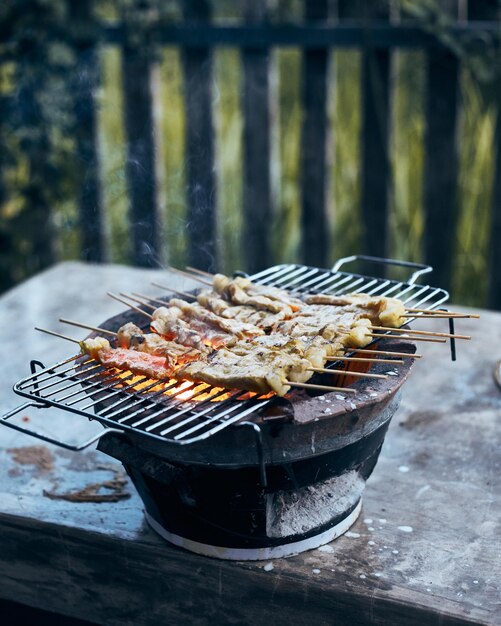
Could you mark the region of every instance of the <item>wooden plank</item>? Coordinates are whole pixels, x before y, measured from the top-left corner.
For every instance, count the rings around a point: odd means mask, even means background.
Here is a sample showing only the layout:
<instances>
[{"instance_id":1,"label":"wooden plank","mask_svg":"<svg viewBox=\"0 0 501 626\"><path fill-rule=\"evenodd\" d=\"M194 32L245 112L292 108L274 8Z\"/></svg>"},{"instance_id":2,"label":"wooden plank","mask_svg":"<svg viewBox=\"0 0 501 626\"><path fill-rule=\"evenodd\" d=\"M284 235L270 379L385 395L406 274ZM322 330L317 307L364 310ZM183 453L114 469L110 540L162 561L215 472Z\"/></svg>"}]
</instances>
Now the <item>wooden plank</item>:
<instances>
[{"instance_id":1,"label":"wooden plank","mask_svg":"<svg viewBox=\"0 0 501 626\"><path fill-rule=\"evenodd\" d=\"M489 307L496 309L501 309L501 225L501 106L498 99L497 106L497 117L494 138L494 148L493 152L494 164L494 175L491 208L491 216L488 265L488 287L487 302ZM497 0L477 0L468 3L468 19L478 21L490 20L494 23L500 19L501 15L500 6ZM493 79L494 83L485 86L485 91L496 94L501 93L501 80L498 76Z\"/></svg>"},{"instance_id":2,"label":"wooden plank","mask_svg":"<svg viewBox=\"0 0 501 626\"><path fill-rule=\"evenodd\" d=\"M389 190L391 177L390 150L390 71L391 53L389 49L378 49L371 45L370 31L363 51L362 62L362 97L361 200L363 227L363 252L369 256L388 257L388 230ZM388 19L388 7L382 4L370 7L369 19Z\"/></svg>"},{"instance_id":3,"label":"wooden plank","mask_svg":"<svg viewBox=\"0 0 501 626\"><path fill-rule=\"evenodd\" d=\"M175 25L162 25L158 30L152 29L162 44L204 48L208 47L227 46L261 48L293 46L317 49L321 47L364 47L369 34L373 48L381 48L401 47L406 48L435 48L439 45L435 36L423 30L422 26L384 24L386 23L361 24L357 23L318 25L268 24L228 25L215 25L208 28L198 25L180 23ZM454 37L480 35L486 31L496 35L499 29L495 23L484 22L482 23L454 25L449 32ZM107 25L102 28L106 42L118 44L123 43L123 32L121 26ZM475 46L479 45L480 37L475 39ZM337 0L339 5L348 0Z\"/></svg>"},{"instance_id":4,"label":"wooden plank","mask_svg":"<svg viewBox=\"0 0 501 626\"><path fill-rule=\"evenodd\" d=\"M325 268L328 264L329 230L327 208L327 144L328 136L327 113L327 90L328 48L318 49L307 49L304 53L302 71L302 104L304 113L301 138L301 163L300 167L301 191L301 223L302 259L305 264ZM316 0L305 3L305 21L315 23L328 18L328 0Z\"/></svg>"},{"instance_id":5,"label":"wooden plank","mask_svg":"<svg viewBox=\"0 0 501 626\"><path fill-rule=\"evenodd\" d=\"M464 342L454 364L441 344L426 344L406 383L401 406L392 421L378 463L363 496L363 512L348 535L335 540L325 551L316 550L286 559L274 559L271 572L263 569L266 562L225 562L193 555L161 540L145 524L142 504L130 481L125 487L131 498L112 502L73 502L45 498L43 491L67 492L112 479L119 466L113 459L91 449L77 454L47 445L36 451L28 449L41 442L6 428L0 428L0 597L103 624L262 624L333 624L344 626L383 624L390 626L485 624L496 626L500 623L501 562L499 558L499 520L501 516L501 484L495 480L501 424L498 414L499 392L488 374L476 377L474 402L470 385L461 382L471 380L472 372L489 372L495 360L482 346L501 342L501 313L482 311L480 321L458 320L457 332L474 335L475 340ZM11 385L27 373L29 358L55 361L69 356L74 348L64 342L31 330L35 324L50 328L60 314L96 325L124 308L104 295L107 290L131 290L131 285L149 285L159 271L103 264L61 263L1 297L0 343L11 357L0 361L0 403L7 410L21 402L11 391ZM56 434L64 439L84 440L99 424L51 409L27 412L23 425ZM161 279L175 288L183 288L183 279L170 272ZM444 330L445 320L427 320L430 330ZM100 284L94 298L82 298L88 285ZM83 338L86 333L73 328L68 334Z\"/></svg>"},{"instance_id":6,"label":"wooden plank","mask_svg":"<svg viewBox=\"0 0 501 626\"><path fill-rule=\"evenodd\" d=\"M217 190L214 169L215 142L212 103L212 51L206 47L194 47L190 45L182 50L182 57L184 76L184 94L186 106L186 152L188 212L187 216L188 254L189 264L204 270L213 271L217 268L216 223ZM190 0L183 3L184 18L191 23L207 25L210 19L210 3L206 0Z\"/></svg>"},{"instance_id":7,"label":"wooden plank","mask_svg":"<svg viewBox=\"0 0 501 626\"><path fill-rule=\"evenodd\" d=\"M244 168L243 195L243 232L242 236L246 271L253 273L271 265L271 228L272 210L271 187L271 135L270 90L270 50L248 47L244 41L242 48L243 68L243 86L242 103L244 123L243 136ZM245 9L247 21L255 24L266 19L268 5L267 0L246 0Z\"/></svg>"},{"instance_id":8,"label":"wooden plank","mask_svg":"<svg viewBox=\"0 0 501 626\"><path fill-rule=\"evenodd\" d=\"M425 227L424 240L425 259L434 269L434 282L444 288L450 290L454 255L455 236L458 218L457 185L458 161L457 135L458 113L458 89L459 63L457 57L444 47L429 53L427 57L425 116L426 123L425 140L424 189Z\"/></svg>"},{"instance_id":9,"label":"wooden plank","mask_svg":"<svg viewBox=\"0 0 501 626\"><path fill-rule=\"evenodd\" d=\"M161 257L160 219L158 214L155 169L154 127L151 82L152 59L150 54L143 53L138 47L125 44L122 55L124 99L125 124L127 147L126 175L130 201L130 210L129 217L132 236L132 261L139 266L157 266Z\"/></svg>"},{"instance_id":10,"label":"wooden plank","mask_svg":"<svg viewBox=\"0 0 501 626\"><path fill-rule=\"evenodd\" d=\"M81 259L100 263L106 260L106 241L100 178L100 159L98 139L98 127L96 106L94 94L100 82L97 51L94 38L91 34L90 27L92 23L92 0L86 0L70 5L71 19L78 28L76 33L74 47L78 58L73 73L73 94L75 105L75 137L77 157L80 163L80 190L78 203L81 240Z\"/></svg>"}]
</instances>

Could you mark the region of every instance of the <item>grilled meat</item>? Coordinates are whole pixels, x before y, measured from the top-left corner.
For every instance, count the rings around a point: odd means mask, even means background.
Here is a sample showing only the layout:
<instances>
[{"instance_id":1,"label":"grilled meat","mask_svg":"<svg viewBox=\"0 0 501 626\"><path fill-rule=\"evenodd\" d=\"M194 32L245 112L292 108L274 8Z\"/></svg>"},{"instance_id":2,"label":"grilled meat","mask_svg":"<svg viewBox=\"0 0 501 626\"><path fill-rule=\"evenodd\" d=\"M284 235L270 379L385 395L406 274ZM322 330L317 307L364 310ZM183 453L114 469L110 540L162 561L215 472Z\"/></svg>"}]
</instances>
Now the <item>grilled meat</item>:
<instances>
[{"instance_id":1,"label":"grilled meat","mask_svg":"<svg viewBox=\"0 0 501 626\"><path fill-rule=\"evenodd\" d=\"M288 382L304 382L312 376L310 361L304 358L305 346L300 340L271 335L246 342L239 341L230 349L220 349L210 357L208 363L193 362L180 369L176 374L178 378L205 382L214 386L251 391L262 394L272 391L283 397L290 389Z\"/></svg>"},{"instance_id":2,"label":"grilled meat","mask_svg":"<svg viewBox=\"0 0 501 626\"><path fill-rule=\"evenodd\" d=\"M205 347L203 352L185 345L182 345L177 342L167 340L155 333L145 333L133 323L127 323L117 331L117 339L119 347L131 349L157 356L162 356L168 358L177 365L203 358L205 358Z\"/></svg>"},{"instance_id":3,"label":"grilled meat","mask_svg":"<svg viewBox=\"0 0 501 626\"><path fill-rule=\"evenodd\" d=\"M303 303L299 300L290 296L286 291L275 288L258 285L248 279L239 277L231 279L221 274L215 274L213 281L213 286L215 291L234 304L251 306L261 310L265 310L274 313L282 313L287 317L291 317L294 311L299 310Z\"/></svg>"},{"instance_id":4,"label":"grilled meat","mask_svg":"<svg viewBox=\"0 0 501 626\"><path fill-rule=\"evenodd\" d=\"M326 294L321 294L309 296L304 300L308 304L330 305L343 308L347 312L360 313L361 309L365 313L364 317L367 317L374 322L384 326L399 327L406 323L405 312L405 307L403 302L395 298L373 296L358 293L338 296Z\"/></svg>"},{"instance_id":5,"label":"grilled meat","mask_svg":"<svg viewBox=\"0 0 501 626\"><path fill-rule=\"evenodd\" d=\"M198 294L197 299L199 304L219 316L228 319L235 319L242 322L246 322L256 326L266 331L285 318L285 312L281 311L274 313L261 309L257 309L250 305L242 305L234 304L224 299L217 293L207 291Z\"/></svg>"},{"instance_id":6,"label":"grilled meat","mask_svg":"<svg viewBox=\"0 0 501 626\"><path fill-rule=\"evenodd\" d=\"M169 356L157 356L135 350L120 348L112 348L107 339L96 337L98 338L84 340L80 344L82 352L87 354L94 359L106 367L111 367L122 370L127 370L132 372L152 379L165 380L172 378L175 364Z\"/></svg>"}]
</instances>

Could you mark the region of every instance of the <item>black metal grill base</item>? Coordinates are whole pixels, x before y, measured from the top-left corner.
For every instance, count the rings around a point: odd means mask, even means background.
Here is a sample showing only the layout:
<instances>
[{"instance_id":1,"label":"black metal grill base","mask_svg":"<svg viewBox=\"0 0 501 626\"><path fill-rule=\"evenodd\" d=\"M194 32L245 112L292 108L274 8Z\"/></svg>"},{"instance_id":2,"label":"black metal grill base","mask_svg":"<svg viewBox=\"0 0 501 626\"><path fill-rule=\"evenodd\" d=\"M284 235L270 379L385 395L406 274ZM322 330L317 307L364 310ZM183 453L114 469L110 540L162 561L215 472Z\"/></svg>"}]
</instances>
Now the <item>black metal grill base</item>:
<instances>
[{"instance_id":1,"label":"black metal grill base","mask_svg":"<svg viewBox=\"0 0 501 626\"><path fill-rule=\"evenodd\" d=\"M256 560L289 555L321 545L344 533L357 517L365 482L374 470L390 420L352 445L294 463L266 467L269 478L268 489L263 489L257 467L226 469L213 467L175 464L143 452L123 435L108 435L100 441L99 449L122 461L144 503L149 524L166 539L182 547L205 555L238 560Z\"/></svg>"}]
</instances>

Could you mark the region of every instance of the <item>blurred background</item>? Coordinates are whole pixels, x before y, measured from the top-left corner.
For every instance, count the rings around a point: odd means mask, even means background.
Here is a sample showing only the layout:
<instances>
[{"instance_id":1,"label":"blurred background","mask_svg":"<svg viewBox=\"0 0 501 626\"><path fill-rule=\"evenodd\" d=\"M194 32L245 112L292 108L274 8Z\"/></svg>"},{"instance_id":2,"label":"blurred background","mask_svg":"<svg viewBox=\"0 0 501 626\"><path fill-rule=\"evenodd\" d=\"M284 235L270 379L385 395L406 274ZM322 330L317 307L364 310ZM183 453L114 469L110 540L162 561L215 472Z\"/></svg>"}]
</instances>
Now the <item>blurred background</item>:
<instances>
[{"instance_id":1,"label":"blurred background","mask_svg":"<svg viewBox=\"0 0 501 626\"><path fill-rule=\"evenodd\" d=\"M454 302L501 309L501 165L496 153L501 145L501 130L497 122L501 98L499 0L420 0L412 1L287 0L4 0L0 8L0 292L59 261L73 259L157 267L194 265L204 269L255 271L272 264L297 261L328 268L339 257L360 253L431 263L436 269L429 282L451 290Z\"/></svg>"}]
</instances>

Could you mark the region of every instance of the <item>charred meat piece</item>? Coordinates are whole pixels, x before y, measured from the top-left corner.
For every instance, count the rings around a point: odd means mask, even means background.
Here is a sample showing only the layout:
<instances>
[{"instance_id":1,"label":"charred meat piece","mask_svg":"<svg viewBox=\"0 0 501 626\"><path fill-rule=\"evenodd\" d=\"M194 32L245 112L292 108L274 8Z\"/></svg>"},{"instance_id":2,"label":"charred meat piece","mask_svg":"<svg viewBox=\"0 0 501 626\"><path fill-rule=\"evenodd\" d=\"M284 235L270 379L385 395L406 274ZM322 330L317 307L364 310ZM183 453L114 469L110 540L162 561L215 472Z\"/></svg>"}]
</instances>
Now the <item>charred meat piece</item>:
<instances>
[{"instance_id":1,"label":"charred meat piece","mask_svg":"<svg viewBox=\"0 0 501 626\"><path fill-rule=\"evenodd\" d=\"M104 366L132 372L152 379L163 380L171 379L174 371L172 361L169 357L161 356L157 356L134 350L121 348L112 348L108 340L100 337L90 339L86 339L80 343L82 352L87 354Z\"/></svg>"},{"instance_id":2,"label":"charred meat piece","mask_svg":"<svg viewBox=\"0 0 501 626\"><path fill-rule=\"evenodd\" d=\"M169 359L173 363L180 365L201 358L205 358L205 354L194 348L171 341L166 340L158 334L154 333L145 333L133 323L127 323L117 331L117 339L119 347L131 349L157 356L162 356Z\"/></svg>"}]
</instances>

